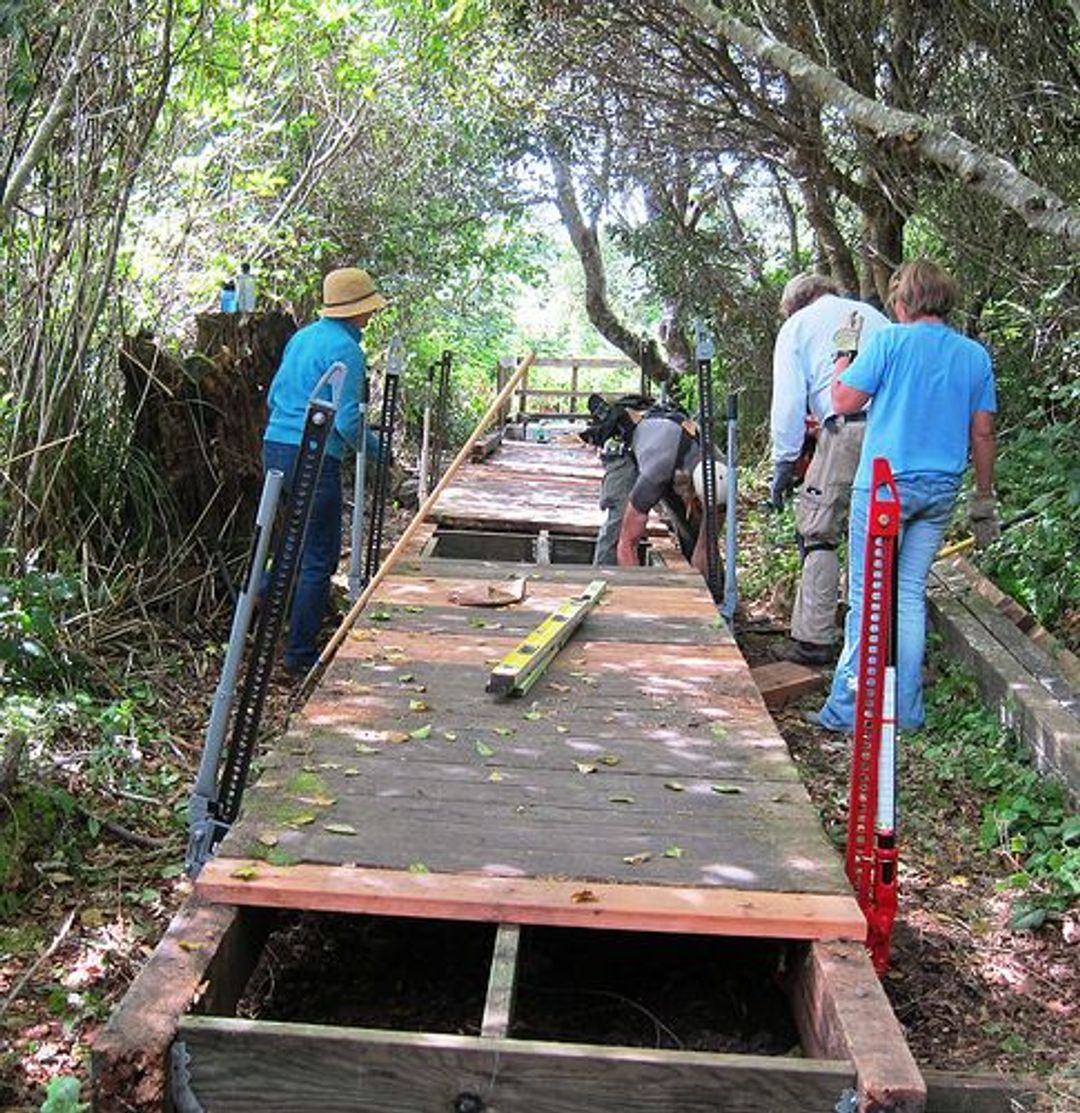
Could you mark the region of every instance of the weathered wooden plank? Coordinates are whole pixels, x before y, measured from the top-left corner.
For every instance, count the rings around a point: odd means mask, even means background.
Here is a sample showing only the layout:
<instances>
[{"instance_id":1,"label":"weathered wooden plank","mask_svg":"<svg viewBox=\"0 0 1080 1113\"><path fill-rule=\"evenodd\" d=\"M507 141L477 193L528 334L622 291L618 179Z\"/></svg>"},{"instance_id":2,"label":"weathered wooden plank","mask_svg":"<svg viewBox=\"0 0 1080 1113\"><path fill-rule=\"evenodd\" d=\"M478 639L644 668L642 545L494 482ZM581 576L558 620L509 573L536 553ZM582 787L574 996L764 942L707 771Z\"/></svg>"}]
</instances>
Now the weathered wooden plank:
<instances>
[{"instance_id":1,"label":"weathered wooden plank","mask_svg":"<svg viewBox=\"0 0 1080 1113\"><path fill-rule=\"evenodd\" d=\"M852 895L758 892L734 888L703 889L698 887L592 883L552 879L448 874L307 865L276 867L261 862L249 873L249 861L218 857L207 864L196 882L196 889L208 899L247 905L511 923L795 939L864 938L866 925Z\"/></svg>"},{"instance_id":2,"label":"weathered wooden plank","mask_svg":"<svg viewBox=\"0 0 1080 1113\"><path fill-rule=\"evenodd\" d=\"M246 1113L254 1108L269 1113L397 1113L408 1111L471 1109L564 1113L568 1110L615 1111L624 1113L758 1113L762 1110L830 1110L852 1078L851 1064L836 1061L810 1062L780 1058L621 1048L335 1028L293 1024L193 1018L185 1021L180 1034L190 1054L191 1090L202 1106L217 1113Z\"/></svg>"},{"instance_id":3,"label":"weathered wooden plank","mask_svg":"<svg viewBox=\"0 0 1080 1113\"><path fill-rule=\"evenodd\" d=\"M500 924L496 934L480 1035L485 1038L506 1038L513 1018L513 1009L517 986L518 956L521 933L521 926L514 924Z\"/></svg>"},{"instance_id":4,"label":"weathered wooden plank","mask_svg":"<svg viewBox=\"0 0 1080 1113\"><path fill-rule=\"evenodd\" d=\"M794 1016L805 1052L814 1057L848 1057L854 1064L858 1081L859 1109L881 1113L922 1113L926 1108L927 1088L872 966L863 943L847 941L829 942L810 943L792 974L790 992Z\"/></svg>"},{"instance_id":5,"label":"weathered wooden plank","mask_svg":"<svg viewBox=\"0 0 1080 1113\"><path fill-rule=\"evenodd\" d=\"M196 1004L222 1011L232 1011L254 966L270 926L270 917L261 910L209 903L195 895L181 907L149 959L130 986L122 1002L93 1039L91 1065L96 1109L161 1110L166 1089L166 1059L180 1017Z\"/></svg>"},{"instance_id":6,"label":"weathered wooden plank","mask_svg":"<svg viewBox=\"0 0 1080 1113\"><path fill-rule=\"evenodd\" d=\"M984 696L997 706L1004 722L1013 727L1031 750L1036 765L1045 772L1052 772L1065 781L1074 795L1080 795L1080 736L1077 732L1077 718L1061 707L1015 659L971 612L946 589L932 586L929 595L930 615L951 655L975 673Z\"/></svg>"},{"instance_id":7,"label":"weathered wooden plank","mask_svg":"<svg viewBox=\"0 0 1080 1113\"><path fill-rule=\"evenodd\" d=\"M389 584L421 580L434 584L470 579L484 581L502 579L521 570L514 566L509 569L505 563L488 559L430 558L417 553L397 560L393 569L380 586L380 591ZM675 588L703 589L701 575L686 563L674 568L628 567L606 566L593 570L608 580L610 590L622 586L645 589L650 593L662 593ZM579 586L588 581L588 567L568 564L529 568L528 584L568 584L565 594L570 594ZM709 612L703 602L702 617L708 617Z\"/></svg>"},{"instance_id":8,"label":"weathered wooden plank","mask_svg":"<svg viewBox=\"0 0 1080 1113\"><path fill-rule=\"evenodd\" d=\"M1045 1087L1037 1077L1014 1077L988 1072L982 1073L963 1071L921 1069L927 1085L927 1113L1022 1113L1036 1108L1036 1100Z\"/></svg>"}]
</instances>

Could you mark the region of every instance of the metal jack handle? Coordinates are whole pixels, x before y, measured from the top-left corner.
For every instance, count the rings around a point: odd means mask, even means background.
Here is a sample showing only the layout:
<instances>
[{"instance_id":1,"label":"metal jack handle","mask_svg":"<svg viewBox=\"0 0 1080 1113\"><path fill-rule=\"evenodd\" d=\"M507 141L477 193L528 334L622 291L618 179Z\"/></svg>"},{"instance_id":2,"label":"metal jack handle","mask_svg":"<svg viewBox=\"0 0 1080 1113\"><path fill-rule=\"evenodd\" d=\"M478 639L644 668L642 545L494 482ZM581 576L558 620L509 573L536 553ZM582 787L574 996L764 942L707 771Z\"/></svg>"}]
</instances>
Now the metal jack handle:
<instances>
[{"instance_id":1,"label":"metal jack handle","mask_svg":"<svg viewBox=\"0 0 1080 1113\"><path fill-rule=\"evenodd\" d=\"M429 486L431 435L434 380L436 365L433 363L428 366L425 388L420 456L418 466L418 501L422 504L427 498Z\"/></svg>"},{"instance_id":2,"label":"metal jack handle","mask_svg":"<svg viewBox=\"0 0 1080 1113\"><path fill-rule=\"evenodd\" d=\"M366 376L360 395L354 479L353 510L351 523L350 564L348 582L350 599L354 602L364 587L363 564L363 523L365 507L365 495L367 454L366 450L367 432L366 414L370 399L370 387Z\"/></svg>"},{"instance_id":3,"label":"metal jack handle","mask_svg":"<svg viewBox=\"0 0 1080 1113\"><path fill-rule=\"evenodd\" d=\"M699 442L703 467L703 518L700 528L705 531L706 558L706 582L715 603L721 601L717 524L716 518L717 490L713 441L714 413L712 372L713 340L699 323L695 325L699 404Z\"/></svg>"},{"instance_id":4,"label":"metal jack handle","mask_svg":"<svg viewBox=\"0 0 1080 1113\"><path fill-rule=\"evenodd\" d=\"M284 481L284 473L274 469L267 471L256 516L255 529L247 566L235 607L226 654L215 695L196 781L189 804L189 842L184 870L194 878L209 855L213 844L216 824L213 813L217 798L217 776L245 644L259 590Z\"/></svg>"},{"instance_id":5,"label":"metal jack handle","mask_svg":"<svg viewBox=\"0 0 1080 1113\"><path fill-rule=\"evenodd\" d=\"M373 492L372 519L368 538L364 582L368 584L378 570L381 558L382 539L390 475L390 459L403 358L401 338L395 334L390 343L384 380L379 435L379 456Z\"/></svg>"},{"instance_id":6,"label":"metal jack handle","mask_svg":"<svg viewBox=\"0 0 1080 1113\"><path fill-rule=\"evenodd\" d=\"M733 622L738 600L736 572L737 549L737 437L738 395L734 392L729 392L727 402L727 445L726 506L725 523L726 531L724 601L720 611L730 626Z\"/></svg>"}]
</instances>

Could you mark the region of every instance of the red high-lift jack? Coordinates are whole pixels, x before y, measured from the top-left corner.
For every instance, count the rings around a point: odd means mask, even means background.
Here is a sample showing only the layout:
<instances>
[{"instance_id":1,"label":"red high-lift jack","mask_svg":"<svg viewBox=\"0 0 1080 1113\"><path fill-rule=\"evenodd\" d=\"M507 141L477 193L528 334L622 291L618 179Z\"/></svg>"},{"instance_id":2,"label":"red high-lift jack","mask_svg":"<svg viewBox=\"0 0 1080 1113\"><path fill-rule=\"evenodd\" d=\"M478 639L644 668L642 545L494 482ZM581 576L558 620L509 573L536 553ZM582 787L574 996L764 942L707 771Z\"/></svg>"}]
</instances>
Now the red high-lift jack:
<instances>
[{"instance_id":1,"label":"red high-lift jack","mask_svg":"<svg viewBox=\"0 0 1080 1113\"><path fill-rule=\"evenodd\" d=\"M898 600L897 557L900 523L900 502L888 460L876 457L872 464L872 480L866 548L849 809L846 868L868 925L866 944L876 971L882 975L888 966L892 928L897 909L896 758L896 665Z\"/></svg>"}]
</instances>

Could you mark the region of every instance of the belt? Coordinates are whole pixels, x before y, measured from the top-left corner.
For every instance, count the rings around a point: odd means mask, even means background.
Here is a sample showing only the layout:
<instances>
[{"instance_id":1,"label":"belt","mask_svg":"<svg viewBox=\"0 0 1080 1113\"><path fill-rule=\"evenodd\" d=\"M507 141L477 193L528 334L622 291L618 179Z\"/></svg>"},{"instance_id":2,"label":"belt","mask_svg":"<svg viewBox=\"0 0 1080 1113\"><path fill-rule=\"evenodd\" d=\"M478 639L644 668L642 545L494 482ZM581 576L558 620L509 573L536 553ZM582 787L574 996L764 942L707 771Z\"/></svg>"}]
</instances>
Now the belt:
<instances>
[{"instance_id":1,"label":"belt","mask_svg":"<svg viewBox=\"0 0 1080 1113\"><path fill-rule=\"evenodd\" d=\"M845 425L865 422L867 419L867 411L863 410L852 414L842 415L835 414L831 415L825 420L824 425L830 432L835 433Z\"/></svg>"}]
</instances>

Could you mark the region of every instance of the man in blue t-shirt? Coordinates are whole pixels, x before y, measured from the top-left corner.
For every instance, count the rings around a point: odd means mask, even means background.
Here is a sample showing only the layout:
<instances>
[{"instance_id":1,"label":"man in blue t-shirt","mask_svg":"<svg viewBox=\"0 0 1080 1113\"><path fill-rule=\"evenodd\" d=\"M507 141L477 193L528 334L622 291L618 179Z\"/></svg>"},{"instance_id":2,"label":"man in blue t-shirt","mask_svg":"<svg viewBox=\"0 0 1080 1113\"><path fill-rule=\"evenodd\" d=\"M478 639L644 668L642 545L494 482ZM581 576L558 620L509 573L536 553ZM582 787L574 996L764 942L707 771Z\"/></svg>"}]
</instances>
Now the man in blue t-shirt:
<instances>
[{"instance_id":1,"label":"man in blue t-shirt","mask_svg":"<svg viewBox=\"0 0 1080 1113\"><path fill-rule=\"evenodd\" d=\"M853 730L861 621L865 548L872 462L877 456L888 459L900 497L901 530L896 557L898 570L897 718L900 729L918 729L923 723L922 673L926 620L925 591L928 574L949 521L970 453L976 483L968 514L978 545L990 544L999 530L993 492L995 384L989 355L981 345L959 334L945 323L959 296L956 283L943 269L926 259L903 265L892 278L890 300L898 323L875 334L852 362L839 361L832 388L832 404L838 413L856 412L872 399L860 463L853 483L849 544L849 604L843 648L828 699L815 719L826 728L844 732Z\"/></svg>"},{"instance_id":2,"label":"man in blue t-shirt","mask_svg":"<svg viewBox=\"0 0 1080 1113\"><path fill-rule=\"evenodd\" d=\"M286 493L290 487L310 398L323 375L336 363L341 365L344 373L321 388L320 398L336 400L337 410L316 488L291 606L289 631L285 654L286 672L305 673L318 659L316 640L329 601L331 576L337 568L341 553L342 529L341 459L346 447L355 447L359 428L359 404L366 374L366 359L361 345L362 331L374 313L388 305L365 270L343 268L329 272L324 279L321 319L300 329L288 342L268 395L269 419L264 436L263 467L284 472ZM377 452L377 441L368 429L367 450Z\"/></svg>"}]
</instances>

